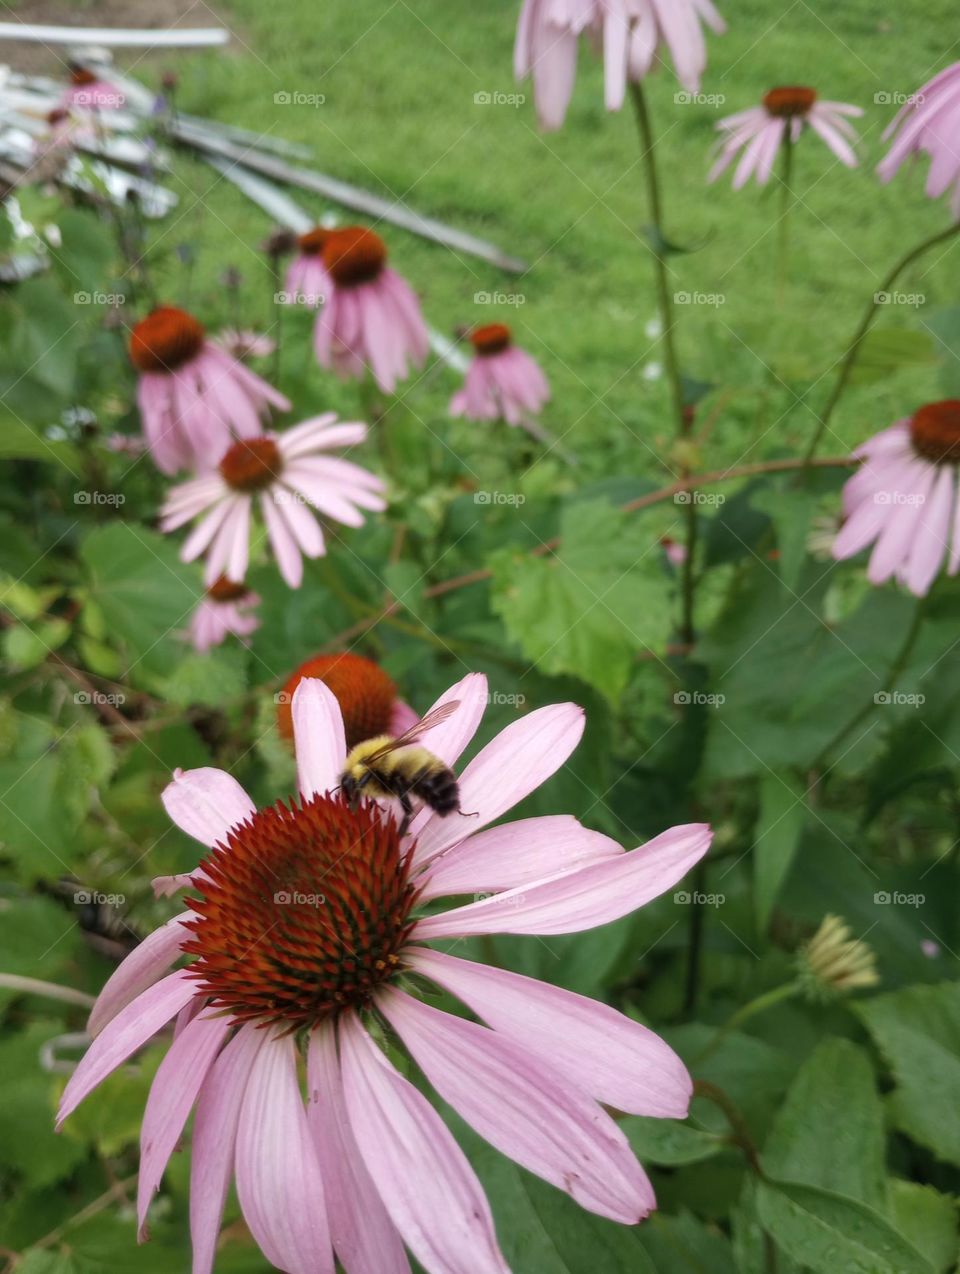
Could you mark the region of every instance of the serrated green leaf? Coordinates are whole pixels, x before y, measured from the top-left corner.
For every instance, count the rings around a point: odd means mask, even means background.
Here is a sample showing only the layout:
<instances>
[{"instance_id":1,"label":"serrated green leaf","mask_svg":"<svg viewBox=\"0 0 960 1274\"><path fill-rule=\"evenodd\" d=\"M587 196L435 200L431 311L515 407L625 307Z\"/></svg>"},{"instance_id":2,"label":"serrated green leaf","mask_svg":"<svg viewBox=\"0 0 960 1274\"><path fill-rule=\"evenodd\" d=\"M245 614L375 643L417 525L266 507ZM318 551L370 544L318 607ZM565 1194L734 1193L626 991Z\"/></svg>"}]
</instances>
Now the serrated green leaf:
<instances>
[{"instance_id":1,"label":"serrated green leaf","mask_svg":"<svg viewBox=\"0 0 960 1274\"><path fill-rule=\"evenodd\" d=\"M848 1041L837 1038L823 1041L801 1068L793 1082L762 1152L765 1170L775 1178L832 1190L882 1210L885 1203L885 1147L883 1109L876 1090L873 1070L864 1051Z\"/></svg>"},{"instance_id":2,"label":"serrated green leaf","mask_svg":"<svg viewBox=\"0 0 960 1274\"><path fill-rule=\"evenodd\" d=\"M202 655L194 653L185 655L164 685L164 693L171 702L183 707L194 705L222 707L239 698L245 692L245 655L240 649L225 649Z\"/></svg>"},{"instance_id":3,"label":"serrated green leaf","mask_svg":"<svg viewBox=\"0 0 960 1274\"><path fill-rule=\"evenodd\" d=\"M894 1074L897 1085L890 1097L890 1107L898 1128L948 1162L960 1165L960 983L947 982L932 986L917 986L858 1002L852 1007L867 1027Z\"/></svg>"},{"instance_id":4,"label":"serrated green leaf","mask_svg":"<svg viewBox=\"0 0 960 1274\"><path fill-rule=\"evenodd\" d=\"M567 507L561 521L561 546L556 555L542 558L500 550L490 561L494 574L493 606L506 625L507 631L543 673L575 675L615 700L627 684L635 658L641 650L662 651L670 631L670 605L666 581L649 537L626 515L604 502L580 502Z\"/></svg>"},{"instance_id":5,"label":"serrated green leaf","mask_svg":"<svg viewBox=\"0 0 960 1274\"><path fill-rule=\"evenodd\" d=\"M34 1021L23 1031L0 1042L0 1072L4 1077L4 1098L0 1105L0 1161L8 1171L14 1171L28 1189L37 1189L63 1179L87 1156L83 1146L59 1136L54 1132L51 1076L40 1069L41 1046L64 1029L58 1022Z\"/></svg>"},{"instance_id":6,"label":"serrated green leaf","mask_svg":"<svg viewBox=\"0 0 960 1274\"><path fill-rule=\"evenodd\" d=\"M92 792L106 784L116 767L116 755L106 732L96 724L91 722L75 726L63 737L58 748L60 765L57 782L58 797L72 817L79 820L89 809Z\"/></svg>"},{"instance_id":7,"label":"serrated green leaf","mask_svg":"<svg viewBox=\"0 0 960 1274\"><path fill-rule=\"evenodd\" d=\"M916 1248L900 1235L880 1213L858 1201L811 1186L767 1180L758 1184L757 1205L761 1222L782 1249L800 1264L819 1274L919 1274L933 1274L932 1266Z\"/></svg>"}]
</instances>

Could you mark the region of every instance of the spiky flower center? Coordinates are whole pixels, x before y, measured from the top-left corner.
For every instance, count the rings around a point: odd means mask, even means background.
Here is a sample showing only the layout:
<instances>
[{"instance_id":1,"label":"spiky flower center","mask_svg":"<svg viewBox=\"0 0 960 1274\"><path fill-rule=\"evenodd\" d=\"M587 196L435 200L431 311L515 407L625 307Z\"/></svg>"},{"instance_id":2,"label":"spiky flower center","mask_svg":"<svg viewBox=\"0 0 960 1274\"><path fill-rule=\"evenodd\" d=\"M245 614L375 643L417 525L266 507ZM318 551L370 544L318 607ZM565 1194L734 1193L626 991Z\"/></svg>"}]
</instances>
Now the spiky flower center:
<instances>
[{"instance_id":1,"label":"spiky flower center","mask_svg":"<svg viewBox=\"0 0 960 1274\"><path fill-rule=\"evenodd\" d=\"M282 735L288 739L293 738L292 715L292 697L297 686L304 677L318 678L324 682L337 699L343 716L347 748L351 749L359 742L389 732L396 695L395 684L379 665L367 658L348 652L329 655L320 655L301 664L286 682L278 699L278 726Z\"/></svg>"},{"instance_id":2,"label":"spiky flower center","mask_svg":"<svg viewBox=\"0 0 960 1274\"><path fill-rule=\"evenodd\" d=\"M301 252L306 255L315 256L322 253L331 233L330 229L318 226L308 232L298 237L297 243Z\"/></svg>"},{"instance_id":3,"label":"spiky flower center","mask_svg":"<svg viewBox=\"0 0 960 1274\"><path fill-rule=\"evenodd\" d=\"M410 879L409 853L402 853L397 824L371 804L351 811L342 798L323 795L301 804L279 802L233 828L203 863L195 884L202 897L186 903L196 914L185 926L190 935L182 949L197 958L188 970L208 996L236 1022L255 1021L287 1025L290 1030L308 1028L349 1008L367 1008L377 987L395 975L414 924L411 915L418 894Z\"/></svg>"},{"instance_id":4,"label":"spiky flower center","mask_svg":"<svg viewBox=\"0 0 960 1274\"><path fill-rule=\"evenodd\" d=\"M241 439L232 444L219 463L219 472L229 486L235 490L247 493L260 491L271 485L279 476L283 466L280 450L273 439L265 437L250 439Z\"/></svg>"},{"instance_id":5,"label":"spiky flower center","mask_svg":"<svg viewBox=\"0 0 960 1274\"><path fill-rule=\"evenodd\" d=\"M771 89L764 97L763 104L769 114L774 117L787 118L802 117L808 115L817 100L817 92L812 88L801 86L784 86Z\"/></svg>"},{"instance_id":6,"label":"spiky flower center","mask_svg":"<svg viewBox=\"0 0 960 1274\"><path fill-rule=\"evenodd\" d=\"M204 344L205 334L203 326L184 310L170 306L159 306L134 326L129 345L129 353L132 363L140 372L173 372L199 354Z\"/></svg>"},{"instance_id":7,"label":"spiky flower center","mask_svg":"<svg viewBox=\"0 0 960 1274\"><path fill-rule=\"evenodd\" d=\"M71 83L74 87L85 87L93 84L97 82L97 76L90 70L83 67L76 66L71 69L70 75Z\"/></svg>"},{"instance_id":8,"label":"spiky flower center","mask_svg":"<svg viewBox=\"0 0 960 1274\"><path fill-rule=\"evenodd\" d=\"M336 284L342 287L350 287L373 281L380 276L387 260L386 244L375 232L363 227L353 226L331 232L323 248L322 257L324 265Z\"/></svg>"},{"instance_id":9,"label":"spiky flower center","mask_svg":"<svg viewBox=\"0 0 960 1274\"><path fill-rule=\"evenodd\" d=\"M229 579L222 574L207 590L207 596L210 600L220 603L231 603L243 598L247 592L247 587L245 583L238 583Z\"/></svg>"},{"instance_id":10,"label":"spiky flower center","mask_svg":"<svg viewBox=\"0 0 960 1274\"><path fill-rule=\"evenodd\" d=\"M910 423L911 440L915 451L922 457L939 464L960 464L960 400L944 400L921 407L913 416Z\"/></svg>"},{"instance_id":11,"label":"spiky flower center","mask_svg":"<svg viewBox=\"0 0 960 1274\"><path fill-rule=\"evenodd\" d=\"M470 339L477 354L483 356L489 356L498 354L509 348L512 342L512 336L510 328L506 325L501 323L492 323L474 329L470 334Z\"/></svg>"}]
</instances>

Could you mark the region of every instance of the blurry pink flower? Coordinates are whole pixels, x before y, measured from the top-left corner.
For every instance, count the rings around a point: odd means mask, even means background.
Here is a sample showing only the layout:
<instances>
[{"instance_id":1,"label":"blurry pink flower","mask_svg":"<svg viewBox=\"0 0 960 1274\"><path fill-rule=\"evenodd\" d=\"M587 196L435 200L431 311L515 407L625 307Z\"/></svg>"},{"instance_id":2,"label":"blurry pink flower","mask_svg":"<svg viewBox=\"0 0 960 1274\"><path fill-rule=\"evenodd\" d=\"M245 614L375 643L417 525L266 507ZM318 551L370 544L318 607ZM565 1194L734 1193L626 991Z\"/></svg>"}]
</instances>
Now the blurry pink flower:
<instances>
[{"instance_id":1,"label":"blurry pink flower","mask_svg":"<svg viewBox=\"0 0 960 1274\"><path fill-rule=\"evenodd\" d=\"M112 83L98 79L95 73L82 67L73 67L71 71L71 83L62 96L62 105L68 109L93 111L118 109L124 105L126 98L122 90Z\"/></svg>"},{"instance_id":2,"label":"blurry pink flower","mask_svg":"<svg viewBox=\"0 0 960 1274\"><path fill-rule=\"evenodd\" d=\"M955 575L960 567L960 520L954 514L957 490L957 468L960 463L960 400L948 400L922 406L911 418L901 420L874 436L853 454L865 462L843 487L844 523L833 544L833 556L839 560L850 558L874 542L868 569L869 582L879 585L894 576L917 596L926 595L943 563L949 545L948 575Z\"/></svg>"},{"instance_id":3,"label":"blurry pink flower","mask_svg":"<svg viewBox=\"0 0 960 1274\"><path fill-rule=\"evenodd\" d=\"M895 137L890 150L876 171L884 183L889 182L909 155L924 152L930 156L931 162L925 192L932 198L940 197L952 184L951 209L954 217L960 219L960 149L957 144L958 124L960 117L960 61L942 71L924 86L906 103L883 135L885 140Z\"/></svg>"},{"instance_id":4,"label":"blurry pink flower","mask_svg":"<svg viewBox=\"0 0 960 1274\"><path fill-rule=\"evenodd\" d=\"M584 714L573 703L544 707L509 725L464 768L459 781L466 817L422 811L405 838L393 813L366 801L352 810L337 790L346 750L337 699L321 681L307 679L296 689L293 712L300 795L259 811L234 778L216 768L177 772L162 799L173 821L211 851L186 883L202 895L142 943L111 976L92 1011L88 1029L95 1038L62 1093L58 1122L169 1022L177 1021L174 1039L154 1079L142 1123L138 1209L140 1228L194 1105L190 1210L194 1274L211 1274L224 1202L233 1178L248 1228L269 1262L291 1274L333 1274L333 1251L349 1274L407 1274L406 1246L429 1274L507 1274L486 1196L471 1166L432 1103L394 1064L383 1048L384 1025L396 1034L435 1091L488 1142L598 1215L632 1226L655 1208L654 1193L620 1126L603 1108L669 1119L687 1115L692 1081L680 1059L654 1032L610 1007L550 984L435 950L429 944L480 935L576 933L620 919L674 886L708 850L712 832L704 823L672 828L633 852L563 816L497 821L562 766L581 738ZM473 673L441 697L458 708L423 737L431 750L453 766L478 727L487 699L486 679ZM458 998L477 1019L450 1014L417 997L423 980ZM436 910L439 899L466 894L478 901ZM306 1054L306 1102L297 1071ZM186 968L169 971L184 953L194 958Z\"/></svg>"},{"instance_id":5,"label":"blurry pink flower","mask_svg":"<svg viewBox=\"0 0 960 1274\"><path fill-rule=\"evenodd\" d=\"M494 323L476 329L469 335L476 354L467 371L463 387L451 400L449 409L452 415L480 421L502 419L515 426L521 424L526 417L537 414L550 397L549 385L537 362L525 351L513 345L510 328L504 324Z\"/></svg>"},{"instance_id":6,"label":"blurry pink flower","mask_svg":"<svg viewBox=\"0 0 960 1274\"><path fill-rule=\"evenodd\" d=\"M864 112L854 105L830 101L818 101L815 89L793 86L774 88L764 96L763 105L729 116L718 123L717 128L726 135L720 146L720 156L708 175L708 182L716 180L730 165L739 152L743 153L734 175L733 188L739 191L753 175L760 186L768 183L781 144L787 139L796 144L807 124L819 135L838 159L848 167L856 167L859 162L849 142L857 140L857 135L846 117L860 117Z\"/></svg>"},{"instance_id":7,"label":"blurry pink flower","mask_svg":"<svg viewBox=\"0 0 960 1274\"><path fill-rule=\"evenodd\" d=\"M242 583L236 583L222 576L210 586L194 611L189 624L189 638L194 648L202 654L221 644L230 633L242 638L248 636L260 626L260 621L250 611L260 604L260 598Z\"/></svg>"},{"instance_id":8,"label":"blurry pink flower","mask_svg":"<svg viewBox=\"0 0 960 1274\"><path fill-rule=\"evenodd\" d=\"M369 369L381 391L389 394L408 373L408 364L423 365L429 350L429 338L416 294L404 279L386 265L387 251L383 240L371 230L361 227L349 227L330 232L322 252L323 267L329 277L327 300L317 316L314 339L317 358L321 366L335 370L341 377L363 377Z\"/></svg>"},{"instance_id":9,"label":"blurry pink flower","mask_svg":"<svg viewBox=\"0 0 960 1274\"><path fill-rule=\"evenodd\" d=\"M146 449L146 443L142 437L127 435L117 432L113 432L104 437L103 444L106 448L114 453L133 456L141 456Z\"/></svg>"},{"instance_id":10,"label":"blurry pink flower","mask_svg":"<svg viewBox=\"0 0 960 1274\"><path fill-rule=\"evenodd\" d=\"M266 335L250 329L224 328L212 339L214 343L231 357L241 361L251 358L261 358L269 356L276 348L276 342Z\"/></svg>"},{"instance_id":11,"label":"blurry pink flower","mask_svg":"<svg viewBox=\"0 0 960 1274\"><path fill-rule=\"evenodd\" d=\"M660 543L664 550L667 560L673 567L678 568L682 566L687 559L688 553L687 547L681 543L668 536L661 537Z\"/></svg>"},{"instance_id":12,"label":"blurry pink flower","mask_svg":"<svg viewBox=\"0 0 960 1274\"><path fill-rule=\"evenodd\" d=\"M314 308L323 304L331 289L330 278L323 263L323 250L332 233L330 229L319 226L297 238L298 252L288 268L285 281L284 301L288 304L301 304Z\"/></svg>"},{"instance_id":13,"label":"blurry pink flower","mask_svg":"<svg viewBox=\"0 0 960 1274\"><path fill-rule=\"evenodd\" d=\"M158 468L169 475L185 468L212 470L233 436L248 438L260 435L269 405L286 412L292 405L282 394L207 338L201 324L188 313L175 307L160 306L134 326L129 345L130 359L140 374L137 395L147 445Z\"/></svg>"},{"instance_id":14,"label":"blurry pink flower","mask_svg":"<svg viewBox=\"0 0 960 1274\"><path fill-rule=\"evenodd\" d=\"M223 574L229 581L242 582L247 572L253 503L257 494L268 537L282 575L290 587L298 588L302 580L302 554L314 559L326 553L324 535L312 509L329 519L357 528L365 522L360 509L379 511L385 508L382 481L368 471L344 459L322 455L331 448L358 444L366 438L367 425L356 422L338 422L334 413L326 413L282 433L237 440L222 455L216 472L175 486L166 498L161 517L161 529L169 532L204 514L182 548L181 559L188 562L206 554L205 581L208 587Z\"/></svg>"},{"instance_id":15,"label":"blurry pink flower","mask_svg":"<svg viewBox=\"0 0 960 1274\"><path fill-rule=\"evenodd\" d=\"M605 97L607 110L621 109L628 80L642 80L654 67L665 45L671 57L680 83L691 93L697 93L706 63L706 46L701 25L702 21L719 34L726 26L710 0L524 0L519 19L514 56L515 75L519 81L532 74L536 107L541 126L549 130L562 126L573 90L580 36L585 33L603 47L605 70Z\"/></svg>"}]
</instances>

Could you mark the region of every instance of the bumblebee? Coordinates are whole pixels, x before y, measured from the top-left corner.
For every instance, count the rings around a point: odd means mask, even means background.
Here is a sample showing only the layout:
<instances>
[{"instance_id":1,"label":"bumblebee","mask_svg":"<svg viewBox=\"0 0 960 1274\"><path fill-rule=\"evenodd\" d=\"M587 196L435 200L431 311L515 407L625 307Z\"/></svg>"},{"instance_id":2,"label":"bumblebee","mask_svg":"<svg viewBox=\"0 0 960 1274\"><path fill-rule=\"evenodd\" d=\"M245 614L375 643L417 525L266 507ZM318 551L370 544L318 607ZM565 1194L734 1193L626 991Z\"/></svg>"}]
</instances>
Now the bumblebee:
<instances>
[{"instance_id":1,"label":"bumblebee","mask_svg":"<svg viewBox=\"0 0 960 1274\"><path fill-rule=\"evenodd\" d=\"M362 742L353 748L347 757L340 781L340 787L351 808L355 808L362 797L399 800L404 815L400 830L401 835L405 833L415 812L411 798L416 798L442 816L460 811L459 788L455 774L444 761L416 743L420 735L444 721L459 705L459 701L452 701L442 705L397 737L383 735Z\"/></svg>"}]
</instances>

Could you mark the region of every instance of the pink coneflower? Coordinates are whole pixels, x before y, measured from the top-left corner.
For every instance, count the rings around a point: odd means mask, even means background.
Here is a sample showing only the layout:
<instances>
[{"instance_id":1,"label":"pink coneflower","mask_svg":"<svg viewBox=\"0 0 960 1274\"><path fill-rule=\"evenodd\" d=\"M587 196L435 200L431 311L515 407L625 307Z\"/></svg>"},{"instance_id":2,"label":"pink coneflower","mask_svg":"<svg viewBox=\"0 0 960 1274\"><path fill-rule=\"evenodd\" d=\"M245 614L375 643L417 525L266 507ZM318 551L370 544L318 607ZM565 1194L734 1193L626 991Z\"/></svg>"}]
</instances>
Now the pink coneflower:
<instances>
[{"instance_id":1,"label":"pink coneflower","mask_svg":"<svg viewBox=\"0 0 960 1274\"><path fill-rule=\"evenodd\" d=\"M960 61L942 71L908 100L884 134L885 141L896 137L889 152L876 170L883 182L889 182L909 155L925 151L932 161L926 183L926 193L932 198L940 197L952 184L951 209L955 218L960 218L960 150L957 145L957 131L960 118Z\"/></svg>"},{"instance_id":2,"label":"pink coneflower","mask_svg":"<svg viewBox=\"0 0 960 1274\"><path fill-rule=\"evenodd\" d=\"M321 680L337 699L344 725L347 750L364 740L383 735L399 735L416 723L418 717L411 707L400 699L396 685L383 668L372 660L351 652L339 652L314 656L301 663L286 681L277 697L277 722L281 735L292 742L294 735L292 709L293 696L304 678Z\"/></svg>"},{"instance_id":3,"label":"pink coneflower","mask_svg":"<svg viewBox=\"0 0 960 1274\"><path fill-rule=\"evenodd\" d=\"M743 153L734 175L733 188L738 191L753 175L760 186L768 183L780 147L786 141L796 144L806 125L814 130L839 160L848 167L857 167L858 160L850 144L858 138L847 117L860 117L864 111L853 105L830 101L819 101L815 89L799 86L773 88L764 97L763 104L723 119L716 126L726 137L720 144L720 156L708 175L708 181L713 182L729 167L739 152Z\"/></svg>"},{"instance_id":4,"label":"pink coneflower","mask_svg":"<svg viewBox=\"0 0 960 1274\"><path fill-rule=\"evenodd\" d=\"M209 471L227 447L232 437L254 438L263 432L263 420L270 406L285 412L292 406L284 396L213 342L207 340L203 326L183 309L161 305L134 326L129 344L130 359L140 374L137 395L147 445L158 468L167 475L191 467Z\"/></svg>"},{"instance_id":5,"label":"pink coneflower","mask_svg":"<svg viewBox=\"0 0 960 1274\"><path fill-rule=\"evenodd\" d=\"M297 254L289 266L286 274L284 300L288 304L300 304L315 308L323 304L331 289L330 278L323 263L323 251L332 233L330 229L319 226L297 238Z\"/></svg>"},{"instance_id":6,"label":"pink coneflower","mask_svg":"<svg viewBox=\"0 0 960 1274\"><path fill-rule=\"evenodd\" d=\"M319 363L345 377L362 377L369 371L382 391L389 394L408 375L409 364L422 365L429 351L429 338L417 297L407 282L388 266L385 242L374 232L362 227L350 227L330 232L322 251L322 264L329 278L328 297L316 320L315 349Z\"/></svg>"},{"instance_id":7,"label":"pink coneflower","mask_svg":"<svg viewBox=\"0 0 960 1274\"><path fill-rule=\"evenodd\" d=\"M671 566L678 569L686 562L688 555L687 546L669 536L662 536L659 542L664 550L665 556Z\"/></svg>"},{"instance_id":8,"label":"pink coneflower","mask_svg":"<svg viewBox=\"0 0 960 1274\"><path fill-rule=\"evenodd\" d=\"M353 810L337 790L346 750L337 699L321 682L304 680L293 703L300 796L259 811L233 777L212 768L177 773L163 798L172 820L210 850L188 883L201 895L136 949L109 979L92 1012L88 1029L96 1037L66 1086L57 1119L62 1122L97 1085L175 1018L179 1027L153 1082L142 1124L138 1209L140 1226L194 1105L191 1187L192 1274L209 1274L231 1178L249 1229L269 1261L291 1274L333 1271L331 1247L350 1274L402 1274L405 1244L429 1274L506 1274L487 1199L468 1161L433 1105L388 1057L386 1042L400 1041L438 1095L495 1147L601 1216L633 1225L655 1208L654 1193L621 1128L604 1108L670 1119L686 1116L692 1085L683 1063L656 1034L616 1010L550 984L435 950L428 944L477 935L577 933L619 919L670 888L707 852L712 832L702 824L672 828L631 853L568 817L537 817L489 827L565 763L583 732L583 712L572 703L543 708L509 725L460 775L461 800L470 817L422 812L406 837L392 811L364 802ZM452 766L476 731L487 698L485 679L472 674L441 698L457 709L423 737L429 748ZM478 1020L450 1014L419 998L424 980L457 997ZM439 899L466 893L477 900L437 911ZM306 1055L307 1101L297 1074ZM168 972L183 953L193 962Z\"/></svg>"},{"instance_id":9,"label":"pink coneflower","mask_svg":"<svg viewBox=\"0 0 960 1274\"><path fill-rule=\"evenodd\" d=\"M125 104L126 98L122 90L117 86L107 81L100 80L95 73L85 68L78 66L71 68L71 83L62 96L62 105L69 109L93 111L119 109Z\"/></svg>"},{"instance_id":10,"label":"pink coneflower","mask_svg":"<svg viewBox=\"0 0 960 1274\"><path fill-rule=\"evenodd\" d=\"M222 455L216 472L181 484L171 490L162 509L161 529L169 532L203 515L184 545L180 557L187 562L206 555L205 580L208 586L224 574L230 581L242 582L247 572L254 497L259 496L259 505L282 576L291 588L298 588L302 580L302 554L313 559L326 553L324 535L312 509L329 519L357 528L366 521L359 510L383 511L382 481L368 471L341 458L323 455L330 448L355 445L366 439L367 426L358 422L338 422L334 413L326 413L282 433L241 439L231 444Z\"/></svg>"},{"instance_id":11,"label":"pink coneflower","mask_svg":"<svg viewBox=\"0 0 960 1274\"><path fill-rule=\"evenodd\" d=\"M219 331L212 341L232 358L242 361L252 358L261 358L269 356L276 348L276 342L268 336L251 329L226 328Z\"/></svg>"},{"instance_id":12,"label":"pink coneflower","mask_svg":"<svg viewBox=\"0 0 960 1274\"><path fill-rule=\"evenodd\" d=\"M899 421L874 436L853 454L865 462L845 485L843 495L845 521L833 544L833 555L838 561L854 556L871 543L875 544L868 567L868 580L878 585L894 576L917 596L927 594L951 544L947 571L952 576L960 569L960 522L955 515L957 469L960 464L960 400L949 400L925 405L910 418Z\"/></svg>"},{"instance_id":13,"label":"pink coneflower","mask_svg":"<svg viewBox=\"0 0 960 1274\"><path fill-rule=\"evenodd\" d=\"M550 396L549 384L536 361L526 352L513 344L510 328L504 324L494 323L472 330L469 338L475 350L475 356L467 371L463 387L450 401L450 414L474 420L490 420L503 419L512 425L519 425L526 417L538 414Z\"/></svg>"},{"instance_id":14,"label":"pink coneflower","mask_svg":"<svg viewBox=\"0 0 960 1274\"><path fill-rule=\"evenodd\" d=\"M605 70L605 97L607 109L616 111L622 106L627 82L642 80L661 59L664 46L672 59L679 81L691 94L699 91L701 77L706 65L706 45L701 27L704 22L719 35L726 26L710 0L524 0L517 32L514 57L515 76L520 80L533 75L536 108L541 125L548 130L561 127L573 92L580 35L586 33L603 47Z\"/></svg>"},{"instance_id":15,"label":"pink coneflower","mask_svg":"<svg viewBox=\"0 0 960 1274\"><path fill-rule=\"evenodd\" d=\"M249 612L260 604L260 598L242 583L236 583L221 576L207 590L191 617L189 628L190 641L197 651L204 653L221 644L230 633L242 638L248 636L260 626L259 618Z\"/></svg>"}]
</instances>

